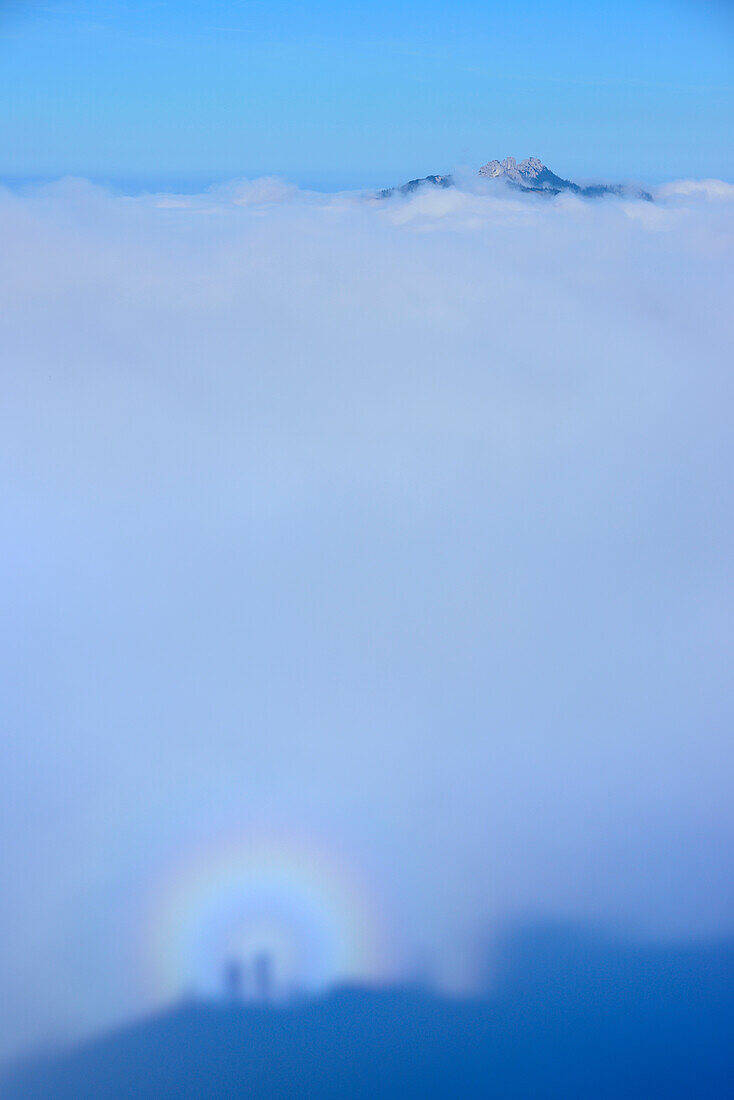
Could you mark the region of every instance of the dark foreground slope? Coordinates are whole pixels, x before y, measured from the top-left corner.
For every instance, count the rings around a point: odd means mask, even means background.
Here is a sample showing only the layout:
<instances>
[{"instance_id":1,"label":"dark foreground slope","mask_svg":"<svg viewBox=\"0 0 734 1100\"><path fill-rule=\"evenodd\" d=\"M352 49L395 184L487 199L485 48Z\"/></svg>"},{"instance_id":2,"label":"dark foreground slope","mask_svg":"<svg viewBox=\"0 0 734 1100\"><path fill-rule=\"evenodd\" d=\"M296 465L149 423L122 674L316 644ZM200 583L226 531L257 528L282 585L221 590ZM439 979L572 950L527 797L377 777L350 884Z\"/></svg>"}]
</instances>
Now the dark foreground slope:
<instances>
[{"instance_id":1,"label":"dark foreground slope","mask_svg":"<svg viewBox=\"0 0 734 1100\"><path fill-rule=\"evenodd\" d=\"M2 1095L7 1100L61 1100L143 1098L311 1098L489 1098L663 1100L721 1100L734 1096L732 945L666 950L613 946L552 931L517 938L508 950L497 996L493 1000L455 1001L414 989L341 989L324 998L288 1009L204 1004L184 1006L43 1063L29 1064L6 1075Z\"/></svg>"}]
</instances>

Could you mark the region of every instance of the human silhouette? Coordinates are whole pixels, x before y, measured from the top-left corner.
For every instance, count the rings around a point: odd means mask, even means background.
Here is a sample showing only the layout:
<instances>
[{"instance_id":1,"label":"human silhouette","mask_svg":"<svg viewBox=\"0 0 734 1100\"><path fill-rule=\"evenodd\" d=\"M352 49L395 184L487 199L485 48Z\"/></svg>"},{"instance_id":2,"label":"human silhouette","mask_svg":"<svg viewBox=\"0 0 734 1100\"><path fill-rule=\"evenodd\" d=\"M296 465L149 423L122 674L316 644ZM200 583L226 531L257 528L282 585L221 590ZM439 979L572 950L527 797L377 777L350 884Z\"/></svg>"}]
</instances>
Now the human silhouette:
<instances>
[{"instance_id":1,"label":"human silhouette","mask_svg":"<svg viewBox=\"0 0 734 1100\"><path fill-rule=\"evenodd\" d=\"M270 955L265 952L261 952L254 958L254 979L256 994L259 1000L264 1001L270 1001L272 994L272 964Z\"/></svg>"},{"instance_id":2,"label":"human silhouette","mask_svg":"<svg viewBox=\"0 0 734 1100\"><path fill-rule=\"evenodd\" d=\"M224 972L224 990L226 998L231 1001L237 1001L241 999L243 982L242 967L238 960L234 959L229 959L225 965Z\"/></svg>"}]
</instances>

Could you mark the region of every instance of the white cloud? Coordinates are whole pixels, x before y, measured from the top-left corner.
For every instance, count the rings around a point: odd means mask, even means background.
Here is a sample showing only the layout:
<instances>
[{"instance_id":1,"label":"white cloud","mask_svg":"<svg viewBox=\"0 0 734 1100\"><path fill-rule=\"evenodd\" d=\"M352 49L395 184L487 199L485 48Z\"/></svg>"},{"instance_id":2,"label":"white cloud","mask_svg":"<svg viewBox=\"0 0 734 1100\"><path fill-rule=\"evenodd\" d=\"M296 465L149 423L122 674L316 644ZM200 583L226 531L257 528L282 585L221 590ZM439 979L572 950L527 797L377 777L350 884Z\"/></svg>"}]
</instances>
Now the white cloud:
<instances>
[{"instance_id":1,"label":"white cloud","mask_svg":"<svg viewBox=\"0 0 734 1100\"><path fill-rule=\"evenodd\" d=\"M661 186L656 194L663 200L679 196L688 197L693 196L706 199L734 201L734 185L725 181L713 179L705 180L680 180Z\"/></svg>"}]
</instances>

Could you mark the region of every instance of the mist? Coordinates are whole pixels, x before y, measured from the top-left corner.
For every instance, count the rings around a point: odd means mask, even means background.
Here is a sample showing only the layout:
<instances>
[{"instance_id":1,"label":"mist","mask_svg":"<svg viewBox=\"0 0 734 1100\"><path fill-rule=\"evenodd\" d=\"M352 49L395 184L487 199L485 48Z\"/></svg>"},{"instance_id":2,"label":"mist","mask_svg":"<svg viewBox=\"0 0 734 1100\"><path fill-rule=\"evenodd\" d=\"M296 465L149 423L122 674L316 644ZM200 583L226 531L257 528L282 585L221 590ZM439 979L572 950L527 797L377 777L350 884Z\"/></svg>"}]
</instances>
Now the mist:
<instances>
[{"instance_id":1,"label":"mist","mask_svg":"<svg viewBox=\"0 0 734 1100\"><path fill-rule=\"evenodd\" d=\"M388 199L304 192L279 180L237 181L196 196L118 194L75 179L0 195L0 259L3 747L0 774L0 836L6 903L0 913L3 1054L80 1034L216 984L226 955L264 942L283 982L316 989L345 978L390 982L426 965L441 986L467 990L476 980L476 948L513 922L536 914L601 924L656 943L714 937L733 932L731 795L732 493L733 185L686 180L659 188L654 201L545 199L473 186ZM233 903L252 866L272 884ZM222 870L212 887L199 887L211 866Z\"/></svg>"}]
</instances>

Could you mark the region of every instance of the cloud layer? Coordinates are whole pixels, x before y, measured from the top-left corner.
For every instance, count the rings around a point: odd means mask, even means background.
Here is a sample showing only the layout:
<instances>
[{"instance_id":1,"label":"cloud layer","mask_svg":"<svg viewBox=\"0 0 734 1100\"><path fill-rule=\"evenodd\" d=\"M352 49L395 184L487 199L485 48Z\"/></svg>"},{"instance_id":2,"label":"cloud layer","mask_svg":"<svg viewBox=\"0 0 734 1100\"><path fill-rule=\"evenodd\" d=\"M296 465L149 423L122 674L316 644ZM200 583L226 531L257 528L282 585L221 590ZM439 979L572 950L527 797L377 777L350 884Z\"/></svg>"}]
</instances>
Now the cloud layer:
<instances>
[{"instance_id":1,"label":"cloud layer","mask_svg":"<svg viewBox=\"0 0 734 1100\"><path fill-rule=\"evenodd\" d=\"M496 190L451 189L382 202L301 192L277 180L240 181L200 196L117 197L77 179L0 198L0 336L2 341L3 653L6 742L0 780L5 881L13 886L0 922L0 968L9 974L9 1045L94 1024L153 1004L145 928L170 868L224 837L289 836L332 851L365 882L384 949L375 976L398 974L426 951L450 980L461 980L460 955L480 933L518 914L541 912L618 922L642 935L704 935L731 928L732 898L725 871L734 825L728 794L732 599L731 381L734 188L718 181L672 183L652 203L558 198L545 203ZM205 976L181 960L181 986Z\"/></svg>"}]
</instances>

